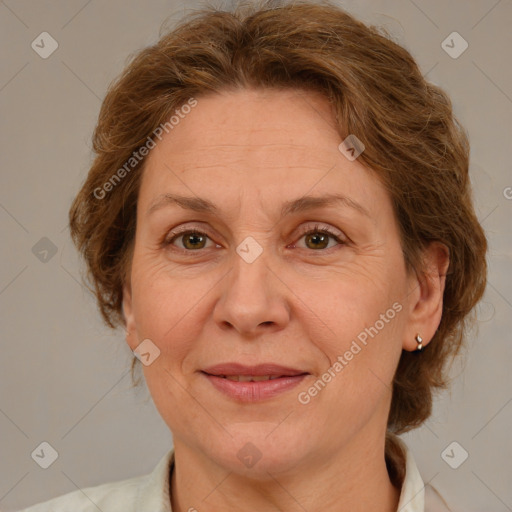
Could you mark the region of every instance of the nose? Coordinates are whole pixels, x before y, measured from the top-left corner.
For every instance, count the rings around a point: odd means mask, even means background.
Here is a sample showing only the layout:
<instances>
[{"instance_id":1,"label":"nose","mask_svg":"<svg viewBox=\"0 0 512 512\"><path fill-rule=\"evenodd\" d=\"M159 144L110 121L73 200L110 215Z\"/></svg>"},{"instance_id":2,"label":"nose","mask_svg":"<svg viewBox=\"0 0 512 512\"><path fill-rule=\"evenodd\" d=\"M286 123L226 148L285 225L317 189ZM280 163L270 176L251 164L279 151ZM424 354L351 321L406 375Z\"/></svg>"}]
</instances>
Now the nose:
<instances>
[{"instance_id":1,"label":"nose","mask_svg":"<svg viewBox=\"0 0 512 512\"><path fill-rule=\"evenodd\" d=\"M221 329L227 330L234 329L242 336L253 338L264 332L282 330L290 320L289 290L278 275L278 271L271 268L271 264L266 256L269 250L264 250L254 261L246 260L237 253L234 254L234 261L232 269L220 283L219 297L215 305L214 314L214 320Z\"/></svg>"}]
</instances>

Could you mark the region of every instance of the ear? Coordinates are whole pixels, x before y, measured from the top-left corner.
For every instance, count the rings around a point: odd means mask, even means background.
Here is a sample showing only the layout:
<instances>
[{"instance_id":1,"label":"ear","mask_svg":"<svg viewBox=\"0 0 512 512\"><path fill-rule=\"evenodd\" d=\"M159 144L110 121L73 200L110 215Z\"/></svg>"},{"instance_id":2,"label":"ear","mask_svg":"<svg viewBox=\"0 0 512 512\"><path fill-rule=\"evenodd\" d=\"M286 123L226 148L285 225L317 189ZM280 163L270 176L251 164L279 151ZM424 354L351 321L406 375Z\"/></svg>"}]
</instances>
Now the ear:
<instances>
[{"instance_id":1,"label":"ear","mask_svg":"<svg viewBox=\"0 0 512 512\"><path fill-rule=\"evenodd\" d=\"M449 250L445 245L439 242L431 242L423 252L424 270L419 274L412 274L409 281L409 313L408 324L404 332L403 349L409 351L416 351L418 344L415 338L418 333L423 340L423 346L427 345L434 336L441 321L443 306L443 297L446 279L446 275L449 265Z\"/></svg>"},{"instance_id":2,"label":"ear","mask_svg":"<svg viewBox=\"0 0 512 512\"><path fill-rule=\"evenodd\" d=\"M126 282L123 287L123 293L122 304L123 314L125 322L125 334L126 340L129 346L132 351L138 346L138 341L133 312L132 299L132 294L130 282Z\"/></svg>"}]
</instances>

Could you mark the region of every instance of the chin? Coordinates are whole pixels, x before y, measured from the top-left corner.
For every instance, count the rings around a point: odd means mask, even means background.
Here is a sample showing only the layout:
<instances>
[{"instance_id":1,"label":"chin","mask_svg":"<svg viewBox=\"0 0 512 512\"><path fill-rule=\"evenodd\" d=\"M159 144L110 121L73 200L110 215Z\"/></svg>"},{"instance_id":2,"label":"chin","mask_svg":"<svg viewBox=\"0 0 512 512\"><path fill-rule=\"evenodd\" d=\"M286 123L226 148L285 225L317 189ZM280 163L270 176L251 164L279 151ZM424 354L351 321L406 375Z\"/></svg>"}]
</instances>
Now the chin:
<instances>
[{"instance_id":1,"label":"chin","mask_svg":"<svg viewBox=\"0 0 512 512\"><path fill-rule=\"evenodd\" d=\"M216 462L230 472L259 480L268 480L272 476L282 473L297 472L297 467L307 455L307 450L304 444L304 437L298 439L296 435L290 435L289 426L282 425L277 427L276 423L261 422L255 422L248 424L237 424L226 428L233 436L227 443L223 442L220 449L211 450L211 446L209 447Z\"/></svg>"}]
</instances>

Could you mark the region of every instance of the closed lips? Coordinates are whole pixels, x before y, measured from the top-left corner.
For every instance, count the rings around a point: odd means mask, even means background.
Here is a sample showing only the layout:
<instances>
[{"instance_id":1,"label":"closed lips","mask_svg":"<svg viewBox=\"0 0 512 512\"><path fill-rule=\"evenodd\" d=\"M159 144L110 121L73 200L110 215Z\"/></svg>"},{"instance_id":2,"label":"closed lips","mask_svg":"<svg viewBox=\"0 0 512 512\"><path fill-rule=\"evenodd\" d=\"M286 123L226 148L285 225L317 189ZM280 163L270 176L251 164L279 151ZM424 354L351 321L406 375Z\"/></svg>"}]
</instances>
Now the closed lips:
<instances>
[{"instance_id":1,"label":"closed lips","mask_svg":"<svg viewBox=\"0 0 512 512\"><path fill-rule=\"evenodd\" d=\"M265 363L250 366L232 362L218 364L201 371L215 389L231 400L247 403L258 403L265 400L271 400L291 390L301 382L309 373L300 369L281 366L274 363Z\"/></svg>"},{"instance_id":2,"label":"closed lips","mask_svg":"<svg viewBox=\"0 0 512 512\"><path fill-rule=\"evenodd\" d=\"M294 377L304 375L308 373L300 369L286 367L272 363L265 363L249 366L238 363L231 362L229 363L222 363L205 369L202 372L214 377L223 378L233 381L243 382L273 380L284 377Z\"/></svg>"},{"instance_id":3,"label":"closed lips","mask_svg":"<svg viewBox=\"0 0 512 512\"><path fill-rule=\"evenodd\" d=\"M225 378L229 380L241 382L249 382L254 381L252 382L271 380L278 379L284 376L279 375L265 376L255 376L239 375L235 376L217 375L217 377Z\"/></svg>"}]
</instances>

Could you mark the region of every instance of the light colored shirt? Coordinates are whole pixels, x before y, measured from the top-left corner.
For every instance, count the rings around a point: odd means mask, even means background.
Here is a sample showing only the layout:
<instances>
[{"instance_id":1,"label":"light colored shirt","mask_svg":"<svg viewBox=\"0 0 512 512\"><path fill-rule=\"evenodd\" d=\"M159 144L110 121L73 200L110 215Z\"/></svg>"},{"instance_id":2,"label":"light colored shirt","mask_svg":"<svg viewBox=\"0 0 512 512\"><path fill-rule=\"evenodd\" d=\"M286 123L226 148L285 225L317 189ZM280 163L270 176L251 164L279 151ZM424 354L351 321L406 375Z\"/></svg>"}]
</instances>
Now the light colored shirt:
<instances>
[{"instance_id":1,"label":"light colored shirt","mask_svg":"<svg viewBox=\"0 0 512 512\"><path fill-rule=\"evenodd\" d=\"M150 474L74 491L42 503L24 509L18 512L96 512L100 510L104 512L172 512L170 494L170 477L174 461L174 450L170 450L159 462L155 468ZM444 501L433 487L429 485L425 486L411 452L403 441L397 438L405 457L405 479L402 486L397 512L451 512ZM188 510L194 511L194 507Z\"/></svg>"}]
</instances>

